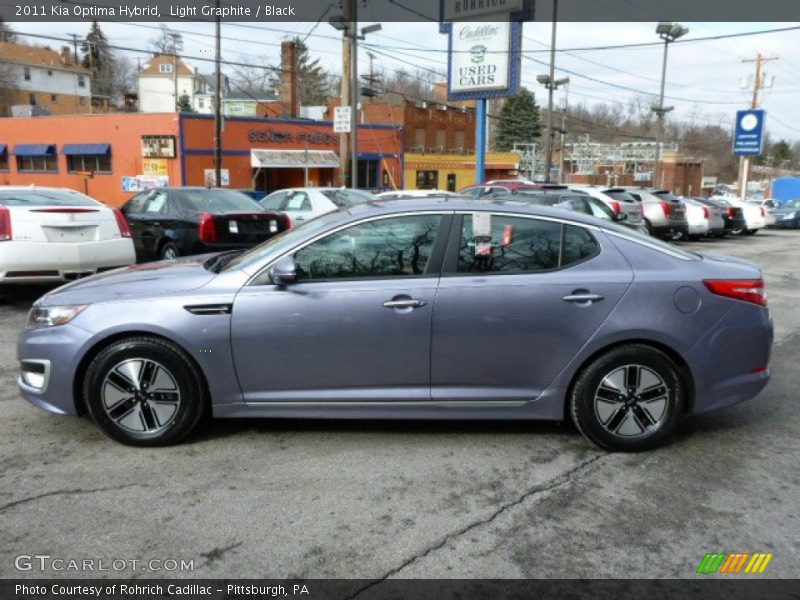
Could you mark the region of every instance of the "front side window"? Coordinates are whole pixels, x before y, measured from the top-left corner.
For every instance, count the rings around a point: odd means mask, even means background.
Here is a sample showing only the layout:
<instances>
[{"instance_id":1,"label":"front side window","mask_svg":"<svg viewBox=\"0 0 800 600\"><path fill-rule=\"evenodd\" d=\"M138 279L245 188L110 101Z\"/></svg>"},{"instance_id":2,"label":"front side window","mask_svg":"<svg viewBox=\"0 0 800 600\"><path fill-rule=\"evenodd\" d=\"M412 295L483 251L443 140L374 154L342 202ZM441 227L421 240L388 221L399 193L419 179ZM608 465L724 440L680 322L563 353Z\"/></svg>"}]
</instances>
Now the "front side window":
<instances>
[{"instance_id":1,"label":"front side window","mask_svg":"<svg viewBox=\"0 0 800 600\"><path fill-rule=\"evenodd\" d=\"M441 215L417 215L376 220L358 224L332 234L298 251L295 255L299 281L363 278L412 277L425 275L441 219Z\"/></svg>"},{"instance_id":2,"label":"front side window","mask_svg":"<svg viewBox=\"0 0 800 600\"><path fill-rule=\"evenodd\" d=\"M157 192L152 195L149 202L146 207L145 212L149 214L160 214L164 212L164 208L168 197L166 192Z\"/></svg>"},{"instance_id":3,"label":"front side window","mask_svg":"<svg viewBox=\"0 0 800 600\"><path fill-rule=\"evenodd\" d=\"M292 192L288 197L283 209L284 210L293 212L310 211L312 210L311 202L308 196L305 192Z\"/></svg>"},{"instance_id":4,"label":"front side window","mask_svg":"<svg viewBox=\"0 0 800 600\"><path fill-rule=\"evenodd\" d=\"M143 212L145 205L150 195L150 192L142 192L129 200L124 206L122 210L126 215L133 215Z\"/></svg>"},{"instance_id":5,"label":"front side window","mask_svg":"<svg viewBox=\"0 0 800 600\"><path fill-rule=\"evenodd\" d=\"M582 228L544 220L483 213L464 216L457 268L458 273L522 273L548 271L573 264L591 256L599 251L599 246L591 233Z\"/></svg>"}]
</instances>

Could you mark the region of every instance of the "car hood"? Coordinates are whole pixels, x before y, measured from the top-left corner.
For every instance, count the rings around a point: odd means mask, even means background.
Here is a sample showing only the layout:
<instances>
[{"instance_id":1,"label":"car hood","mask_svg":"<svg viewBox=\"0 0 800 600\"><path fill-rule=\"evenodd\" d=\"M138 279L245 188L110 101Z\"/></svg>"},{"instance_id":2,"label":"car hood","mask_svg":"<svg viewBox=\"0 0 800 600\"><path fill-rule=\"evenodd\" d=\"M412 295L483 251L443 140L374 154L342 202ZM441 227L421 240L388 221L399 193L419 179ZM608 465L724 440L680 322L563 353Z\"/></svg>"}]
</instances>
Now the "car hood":
<instances>
[{"instance_id":1,"label":"car hood","mask_svg":"<svg viewBox=\"0 0 800 600\"><path fill-rule=\"evenodd\" d=\"M216 275L203 267L204 262L214 254L203 254L173 261L161 261L136 265L99 274L67 284L49 292L34 304L40 306L71 304L88 304L103 301L152 296L155 297L197 289L209 283Z\"/></svg>"}]
</instances>

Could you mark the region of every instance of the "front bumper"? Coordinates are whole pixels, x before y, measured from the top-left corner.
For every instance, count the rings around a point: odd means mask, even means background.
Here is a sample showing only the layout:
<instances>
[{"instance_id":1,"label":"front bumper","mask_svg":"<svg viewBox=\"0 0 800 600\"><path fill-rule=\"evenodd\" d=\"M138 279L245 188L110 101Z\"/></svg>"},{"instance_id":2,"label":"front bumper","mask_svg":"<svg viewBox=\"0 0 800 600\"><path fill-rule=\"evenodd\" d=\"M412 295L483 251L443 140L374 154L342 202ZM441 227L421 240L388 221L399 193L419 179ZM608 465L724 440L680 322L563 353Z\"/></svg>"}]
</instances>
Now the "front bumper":
<instances>
[{"instance_id":1,"label":"front bumper","mask_svg":"<svg viewBox=\"0 0 800 600\"><path fill-rule=\"evenodd\" d=\"M109 240L76 243L56 242L23 242L14 240L0 244L0 283L31 283L62 282L94 274L98 272L130 265L136 263L133 243L128 237Z\"/></svg>"},{"instance_id":2,"label":"front bumper","mask_svg":"<svg viewBox=\"0 0 800 600\"><path fill-rule=\"evenodd\" d=\"M17 356L21 366L21 373L17 381L21 396L39 408L51 413L63 415L74 415L78 414L73 391L74 378L82 352L91 337L90 333L70 324L38 329L26 329L20 334L17 345ZM30 364L38 364L47 365L43 383L40 388L31 384L30 378L24 376Z\"/></svg>"},{"instance_id":3,"label":"front bumper","mask_svg":"<svg viewBox=\"0 0 800 600\"><path fill-rule=\"evenodd\" d=\"M800 218L794 218L792 219L776 219L775 223L768 227L775 228L798 228L800 225Z\"/></svg>"}]
</instances>

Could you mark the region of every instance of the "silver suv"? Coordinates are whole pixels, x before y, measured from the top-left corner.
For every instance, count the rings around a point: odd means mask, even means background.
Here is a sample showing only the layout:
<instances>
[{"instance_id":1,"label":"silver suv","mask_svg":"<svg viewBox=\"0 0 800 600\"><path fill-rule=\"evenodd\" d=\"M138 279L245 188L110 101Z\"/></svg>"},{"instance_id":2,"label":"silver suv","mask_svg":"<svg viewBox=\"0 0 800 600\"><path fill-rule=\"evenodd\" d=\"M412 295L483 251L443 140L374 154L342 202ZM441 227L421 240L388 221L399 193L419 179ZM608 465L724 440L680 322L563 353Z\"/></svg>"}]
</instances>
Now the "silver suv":
<instances>
[{"instance_id":1,"label":"silver suv","mask_svg":"<svg viewBox=\"0 0 800 600\"><path fill-rule=\"evenodd\" d=\"M614 187L590 185L568 184L569 189L581 192L589 195L602 201L616 214L623 214L627 215L626 226L645 232L646 228L646 224L642 216L642 207L632 198L623 187Z\"/></svg>"},{"instance_id":2,"label":"silver suv","mask_svg":"<svg viewBox=\"0 0 800 600\"><path fill-rule=\"evenodd\" d=\"M628 194L636 200L641 206L647 230L652 236L670 239L687 235L689 227L685 204L676 197L664 192L655 193L644 189L629 187L625 188Z\"/></svg>"}]
</instances>

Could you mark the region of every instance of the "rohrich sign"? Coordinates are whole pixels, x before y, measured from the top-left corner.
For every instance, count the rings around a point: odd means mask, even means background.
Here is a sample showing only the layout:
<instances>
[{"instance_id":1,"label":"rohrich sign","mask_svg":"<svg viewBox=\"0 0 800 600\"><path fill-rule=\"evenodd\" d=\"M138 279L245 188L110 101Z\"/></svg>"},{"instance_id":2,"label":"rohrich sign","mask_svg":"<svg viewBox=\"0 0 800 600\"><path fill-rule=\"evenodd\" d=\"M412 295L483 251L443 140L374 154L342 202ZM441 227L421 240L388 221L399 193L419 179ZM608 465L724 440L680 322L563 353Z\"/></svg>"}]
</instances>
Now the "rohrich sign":
<instances>
[{"instance_id":1,"label":"rohrich sign","mask_svg":"<svg viewBox=\"0 0 800 600\"><path fill-rule=\"evenodd\" d=\"M463 20L481 18L497 13L511 13L523 10L524 0L442 0L442 16L444 21L450 22Z\"/></svg>"}]
</instances>

